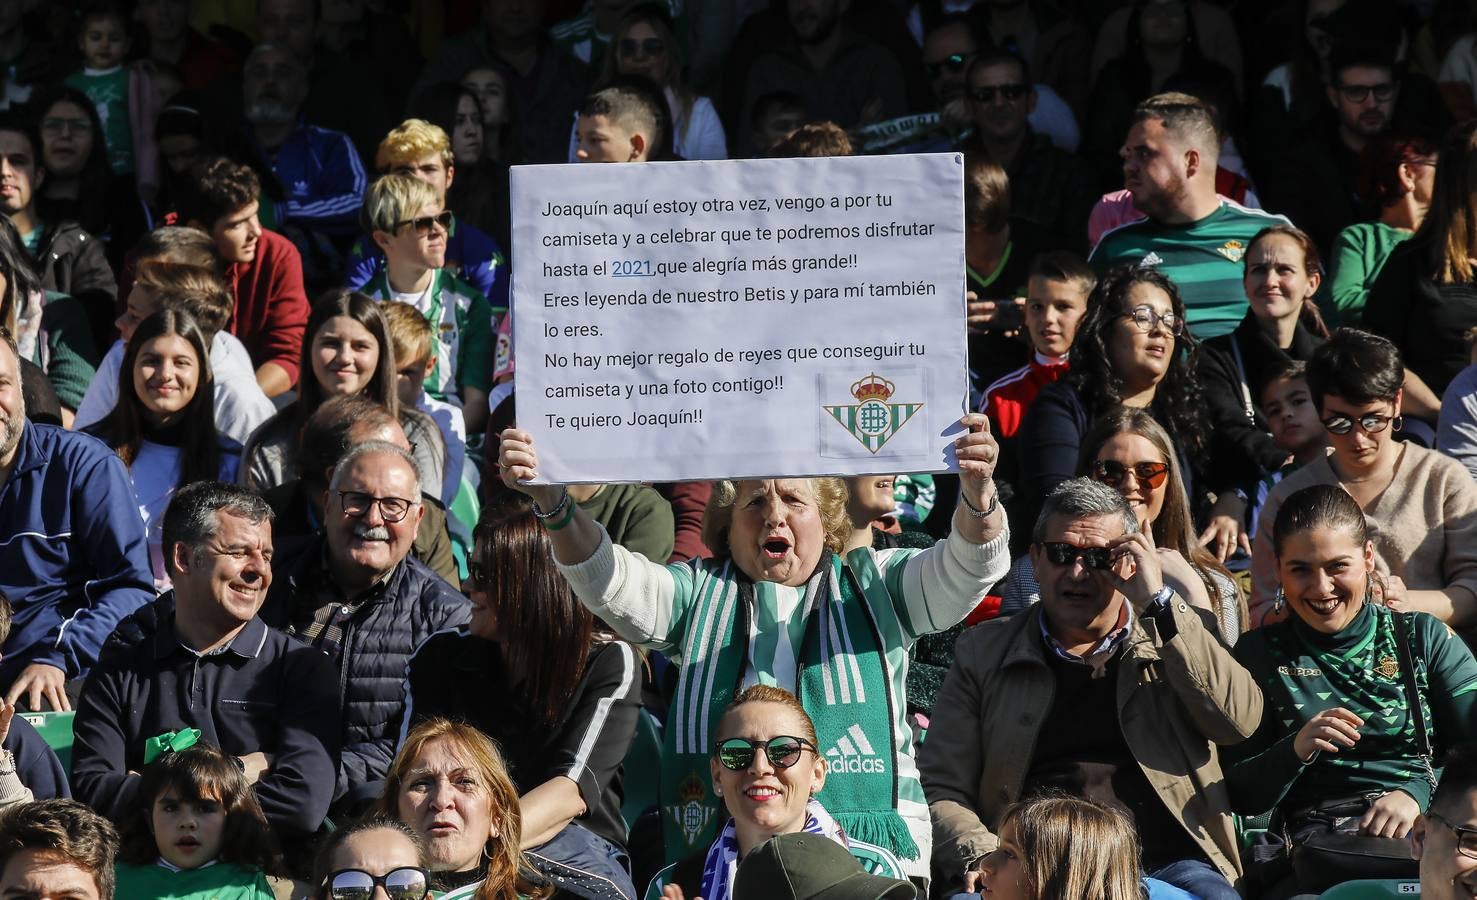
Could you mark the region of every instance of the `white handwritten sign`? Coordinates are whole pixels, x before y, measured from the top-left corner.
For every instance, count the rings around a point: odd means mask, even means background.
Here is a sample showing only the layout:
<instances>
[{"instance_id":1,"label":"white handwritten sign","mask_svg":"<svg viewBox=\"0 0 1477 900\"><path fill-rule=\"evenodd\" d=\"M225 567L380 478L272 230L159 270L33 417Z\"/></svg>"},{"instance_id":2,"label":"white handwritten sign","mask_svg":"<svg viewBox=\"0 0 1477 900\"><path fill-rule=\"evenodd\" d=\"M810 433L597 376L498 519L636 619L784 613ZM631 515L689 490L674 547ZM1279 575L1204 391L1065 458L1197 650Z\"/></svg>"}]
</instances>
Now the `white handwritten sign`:
<instances>
[{"instance_id":1,"label":"white handwritten sign","mask_svg":"<svg viewBox=\"0 0 1477 900\"><path fill-rule=\"evenodd\" d=\"M963 282L962 158L956 153L913 156L515 167L512 171L514 238L514 336L518 425L534 435L542 478L554 482L665 481L742 477L944 471L954 467L950 451L967 392Z\"/></svg>"}]
</instances>

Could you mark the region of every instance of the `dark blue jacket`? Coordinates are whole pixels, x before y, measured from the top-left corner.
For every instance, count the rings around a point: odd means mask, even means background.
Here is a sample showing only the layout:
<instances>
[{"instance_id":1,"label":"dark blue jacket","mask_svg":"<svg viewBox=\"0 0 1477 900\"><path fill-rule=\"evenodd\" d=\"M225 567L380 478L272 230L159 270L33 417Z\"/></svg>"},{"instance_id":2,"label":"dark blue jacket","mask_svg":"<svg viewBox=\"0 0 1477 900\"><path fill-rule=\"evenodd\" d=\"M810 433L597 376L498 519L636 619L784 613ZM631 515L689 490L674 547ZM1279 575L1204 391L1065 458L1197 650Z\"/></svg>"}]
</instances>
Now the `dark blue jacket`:
<instances>
[{"instance_id":1,"label":"dark blue jacket","mask_svg":"<svg viewBox=\"0 0 1477 900\"><path fill-rule=\"evenodd\" d=\"M278 206L278 222L326 234L352 234L358 231L358 215L367 183L364 169L358 153L348 136L343 133L299 122L276 153L271 166L287 197Z\"/></svg>"},{"instance_id":2,"label":"dark blue jacket","mask_svg":"<svg viewBox=\"0 0 1477 900\"><path fill-rule=\"evenodd\" d=\"M465 221L454 218L446 243L445 269L478 289L488 300L495 312L507 309L509 302L509 266L502 250L495 239ZM351 250L345 281L346 286L355 290L361 289L385 268L384 252L368 238L359 238Z\"/></svg>"},{"instance_id":3,"label":"dark blue jacket","mask_svg":"<svg viewBox=\"0 0 1477 900\"><path fill-rule=\"evenodd\" d=\"M7 685L30 663L45 663L63 669L69 678L84 675L92 667L105 640L120 620L155 597L145 532L126 468L117 456L96 438L26 421L11 475L0 489L0 586L15 610L0 666L0 685Z\"/></svg>"},{"instance_id":4,"label":"dark blue jacket","mask_svg":"<svg viewBox=\"0 0 1477 900\"><path fill-rule=\"evenodd\" d=\"M339 795L366 783L384 778L395 753L404 706L404 685L408 663L419 645L434 633L469 622L470 601L420 561L408 555L379 589L373 590L346 626L337 679L337 696L342 709L341 727L342 749L337 785ZM305 628L313 619L312 601L303 608L296 607L296 598L324 576L324 540L321 535L303 545L302 553L279 555L274 561L274 581L260 615L265 622L284 631Z\"/></svg>"},{"instance_id":5,"label":"dark blue jacket","mask_svg":"<svg viewBox=\"0 0 1477 900\"><path fill-rule=\"evenodd\" d=\"M339 750L339 711L332 663L322 654L253 618L223 651L200 656L182 646L175 630L174 595L170 592L121 623L83 687L74 724L72 787L77 798L117 822L134 810L138 778L147 739L188 726L202 730L202 740L234 757L262 751L271 763L254 788L268 820L284 840L317 830L333 801Z\"/></svg>"}]
</instances>

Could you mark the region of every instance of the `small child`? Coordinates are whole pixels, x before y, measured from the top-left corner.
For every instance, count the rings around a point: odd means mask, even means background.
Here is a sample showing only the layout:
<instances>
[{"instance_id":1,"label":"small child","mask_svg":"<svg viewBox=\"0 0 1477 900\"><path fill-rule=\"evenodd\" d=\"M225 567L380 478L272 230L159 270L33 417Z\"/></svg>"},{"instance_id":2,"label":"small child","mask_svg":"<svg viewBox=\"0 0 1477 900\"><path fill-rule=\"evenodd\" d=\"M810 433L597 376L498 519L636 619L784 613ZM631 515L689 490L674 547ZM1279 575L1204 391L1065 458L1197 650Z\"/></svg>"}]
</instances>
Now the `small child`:
<instances>
[{"instance_id":1,"label":"small child","mask_svg":"<svg viewBox=\"0 0 1477 900\"><path fill-rule=\"evenodd\" d=\"M1306 380L1306 363L1299 361L1290 361L1274 371L1262 392L1260 399L1274 442L1289 453L1289 459L1276 471L1269 474L1259 482L1249 504L1248 515L1248 534L1255 534L1260 510L1270 490L1281 480L1302 466L1314 461L1325 454L1327 444L1325 432Z\"/></svg>"},{"instance_id":2,"label":"small child","mask_svg":"<svg viewBox=\"0 0 1477 900\"><path fill-rule=\"evenodd\" d=\"M448 509L452 508L462 480L466 450L466 427L461 408L452 403L431 397L424 389L425 382L434 370L436 363L432 330L429 322L415 307L402 301L383 301L381 308L385 316L397 366L397 394L402 407L418 409L434 420L446 446L446 463L441 500Z\"/></svg>"},{"instance_id":3,"label":"small child","mask_svg":"<svg viewBox=\"0 0 1477 900\"><path fill-rule=\"evenodd\" d=\"M116 892L119 898L168 897L177 900L273 900L274 894L265 873L279 869L279 854L273 834L244 775L228 757L211 746L197 743L199 732L192 729L154 739L164 750L145 767L138 785L135 811L120 824L120 845Z\"/></svg>"},{"instance_id":4,"label":"small child","mask_svg":"<svg viewBox=\"0 0 1477 900\"><path fill-rule=\"evenodd\" d=\"M91 99L101 120L111 168L117 175L132 175L135 169L134 151L130 107L133 74L123 63L132 47L127 22L120 8L109 0L96 0L87 4L82 14L77 40L84 63L82 70L67 77L65 83L82 91Z\"/></svg>"},{"instance_id":5,"label":"small child","mask_svg":"<svg viewBox=\"0 0 1477 900\"><path fill-rule=\"evenodd\" d=\"M612 86L590 95L579 110L576 128L576 161L581 162L645 162L654 157L655 150L663 145L662 113L643 92L628 86Z\"/></svg>"}]
</instances>

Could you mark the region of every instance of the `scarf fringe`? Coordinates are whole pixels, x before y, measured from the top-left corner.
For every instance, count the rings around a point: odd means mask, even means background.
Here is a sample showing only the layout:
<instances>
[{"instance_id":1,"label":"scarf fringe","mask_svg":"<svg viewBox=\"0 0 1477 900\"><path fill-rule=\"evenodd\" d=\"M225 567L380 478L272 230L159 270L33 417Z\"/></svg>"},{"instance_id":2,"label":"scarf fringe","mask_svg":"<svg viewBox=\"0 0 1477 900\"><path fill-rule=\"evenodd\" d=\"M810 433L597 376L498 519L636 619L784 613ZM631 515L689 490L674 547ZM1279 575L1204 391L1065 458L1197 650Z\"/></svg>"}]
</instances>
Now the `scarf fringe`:
<instances>
[{"instance_id":1,"label":"scarf fringe","mask_svg":"<svg viewBox=\"0 0 1477 900\"><path fill-rule=\"evenodd\" d=\"M886 848L901 857L911 860L919 860L920 852L905 822L895 810L868 810L856 812L835 812L834 817L848 836L857 840Z\"/></svg>"}]
</instances>

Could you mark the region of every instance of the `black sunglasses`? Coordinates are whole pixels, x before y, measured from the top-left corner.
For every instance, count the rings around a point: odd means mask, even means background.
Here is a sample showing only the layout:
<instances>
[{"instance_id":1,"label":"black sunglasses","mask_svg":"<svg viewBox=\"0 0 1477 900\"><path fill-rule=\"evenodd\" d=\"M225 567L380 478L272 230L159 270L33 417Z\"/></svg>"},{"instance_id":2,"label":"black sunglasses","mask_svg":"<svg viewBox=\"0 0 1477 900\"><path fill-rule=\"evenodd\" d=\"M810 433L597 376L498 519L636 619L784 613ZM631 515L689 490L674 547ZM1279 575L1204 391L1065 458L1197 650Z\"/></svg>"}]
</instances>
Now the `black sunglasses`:
<instances>
[{"instance_id":1,"label":"black sunglasses","mask_svg":"<svg viewBox=\"0 0 1477 900\"><path fill-rule=\"evenodd\" d=\"M1113 563L1112 551L1105 547L1080 547L1064 542L1052 542L1041 544L1047 558L1052 564L1060 566L1070 566L1080 558L1088 569L1108 570Z\"/></svg>"},{"instance_id":2,"label":"black sunglasses","mask_svg":"<svg viewBox=\"0 0 1477 900\"><path fill-rule=\"evenodd\" d=\"M727 769L737 771L748 769L753 763L757 750L762 747L771 765L779 769L789 768L797 763L804 751L818 752L813 744L803 738L791 736L777 736L766 741L761 741L735 737L719 742L715 749L715 754L720 764Z\"/></svg>"},{"instance_id":3,"label":"black sunglasses","mask_svg":"<svg viewBox=\"0 0 1477 900\"><path fill-rule=\"evenodd\" d=\"M958 74L966 69L974 54L963 54L955 53L937 62L925 63L925 69L930 79L937 79L946 71L953 74Z\"/></svg>"},{"instance_id":4,"label":"black sunglasses","mask_svg":"<svg viewBox=\"0 0 1477 900\"><path fill-rule=\"evenodd\" d=\"M390 900L424 900L430 893L429 872L422 867L405 866L394 869L382 876L376 876L362 869L344 869L333 872L325 882L326 896L330 900L370 900L377 886L383 887Z\"/></svg>"},{"instance_id":5,"label":"black sunglasses","mask_svg":"<svg viewBox=\"0 0 1477 900\"><path fill-rule=\"evenodd\" d=\"M995 100L997 92L1002 99L1008 102L1016 102L1023 98L1029 90L1029 85L1017 83L994 86L978 86L969 88L969 94L972 99L981 103L991 103Z\"/></svg>"},{"instance_id":6,"label":"black sunglasses","mask_svg":"<svg viewBox=\"0 0 1477 900\"><path fill-rule=\"evenodd\" d=\"M1376 434L1382 432L1399 417L1394 417L1371 413L1356 418L1340 414L1333 415L1322 420L1325 429L1335 435L1348 435L1353 429L1356 422L1361 430L1368 434Z\"/></svg>"},{"instance_id":7,"label":"black sunglasses","mask_svg":"<svg viewBox=\"0 0 1477 900\"><path fill-rule=\"evenodd\" d=\"M407 224L413 226L418 236L426 237L430 235L434 226L440 225L441 229L449 234L454 214L448 209L439 214L398 221L395 225L395 231Z\"/></svg>"}]
</instances>

